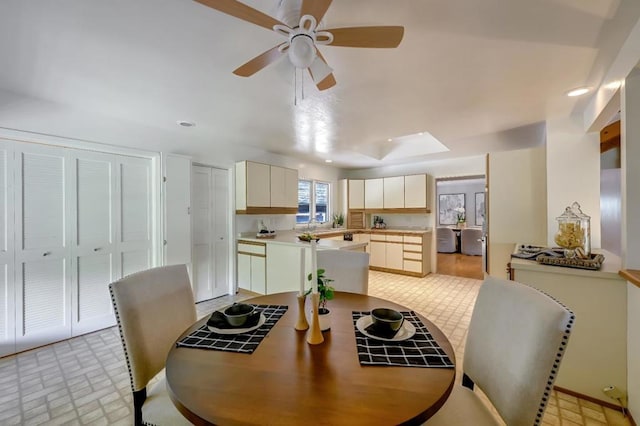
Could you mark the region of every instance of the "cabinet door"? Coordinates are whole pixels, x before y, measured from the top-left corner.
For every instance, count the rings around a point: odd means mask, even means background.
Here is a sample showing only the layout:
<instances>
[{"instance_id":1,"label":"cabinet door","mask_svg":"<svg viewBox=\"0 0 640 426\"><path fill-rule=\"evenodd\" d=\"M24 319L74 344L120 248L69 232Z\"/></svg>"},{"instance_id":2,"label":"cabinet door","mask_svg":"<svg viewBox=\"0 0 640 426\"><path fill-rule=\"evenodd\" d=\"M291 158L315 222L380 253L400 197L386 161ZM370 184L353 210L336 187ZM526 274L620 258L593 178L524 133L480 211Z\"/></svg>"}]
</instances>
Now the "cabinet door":
<instances>
[{"instance_id":1,"label":"cabinet door","mask_svg":"<svg viewBox=\"0 0 640 426\"><path fill-rule=\"evenodd\" d=\"M251 256L251 291L260 294L266 294L266 258L259 256Z\"/></svg>"},{"instance_id":2,"label":"cabinet door","mask_svg":"<svg viewBox=\"0 0 640 426\"><path fill-rule=\"evenodd\" d=\"M251 260L252 256L247 254L237 253L237 283L239 288L251 291Z\"/></svg>"},{"instance_id":3,"label":"cabinet door","mask_svg":"<svg viewBox=\"0 0 640 426\"><path fill-rule=\"evenodd\" d=\"M404 176L398 176L396 177L383 178L383 200L384 208L405 208L405 180Z\"/></svg>"},{"instance_id":4,"label":"cabinet door","mask_svg":"<svg viewBox=\"0 0 640 426\"><path fill-rule=\"evenodd\" d=\"M348 182L348 209L363 209L365 206L365 191L364 180L351 180L351 178Z\"/></svg>"},{"instance_id":5,"label":"cabinet door","mask_svg":"<svg viewBox=\"0 0 640 426\"><path fill-rule=\"evenodd\" d=\"M404 263L403 260L403 244L395 242L386 242L386 267L392 269L399 270L403 270Z\"/></svg>"},{"instance_id":6,"label":"cabinet door","mask_svg":"<svg viewBox=\"0 0 640 426\"><path fill-rule=\"evenodd\" d=\"M270 195L271 193L270 206L273 207L285 207L287 199L285 188L285 169L281 167L274 166L270 166Z\"/></svg>"},{"instance_id":7,"label":"cabinet door","mask_svg":"<svg viewBox=\"0 0 640 426\"><path fill-rule=\"evenodd\" d=\"M367 179L365 182L365 208L368 209L383 208L384 204L383 201L383 178L377 179Z\"/></svg>"},{"instance_id":8,"label":"cabinet door","mask_svg":"<svg viewBox=\"0 0 640 426\"><path fill-rule=\"evenodd\" d=\"M285 203L285 207L296 208L297 210L298 204L298 171L294 169L290 169L286 168L285 171L285 190L284 188L286 198Z\"/></svg>"},{"instance_id":9,"label":"cabinet door","mask_svg":"<svg viewBox=\"0 0 640 426\"><path fill-rule=\"evenodd\" d=\"M259 163L247 162L246 167L247 178L246 183L246 203L247 207L271 207L270 185L271 187L270 169L269 165Z\"/></svg>"},{"instance_id":10,"label":"cabinet door","mask_svg":"<svg viewBox=\"0 0 640 426\"><path fill-rule=\"evenodd\" d=\"M427 184L426 175L422 174L420 175L415 175L405 176L405 186L404 190L405 196L405 208L427 208Z\"/></svg>"},{"instance_id":11,"label":"cabinet door","mask_svg":"<svg viewBox=\"0 0 640 426\"><path fill-rule=\"evenodd\" d=\"M16 153L18 161L15 221L16 330L16 349L20 351L71 337L71 284L69 246L69 230L67 217L69 206L65 185L69 177L69 156L64 149L36 145L25 147Z\"/></svg>"},{"instance_id":12,"label":"cabinet door","mask_svg":"<svg viewBox=\"0 0 640 426\"><path fill-rule=\"evenodd\" d=\"M11 143L0 141L0 357L15 352L15 289L13 257L14 253L13 244L14 210L13 187L13 151Z\"/></svg>"},{"instance_id":13,"label":"cabinet door","mask_svg":"<svg viewBox=\"0 0 640 426\"><path fill-rule=\"evenodd\" d=\"M386 263L386 247L387 243L385 242L372 240L370 243L370 266L379 267L383 268L387 266Z\"/></svg>"},{"instance_id":14,"label":"cabinet door","mask_svg":"<svg viewBox=\"0 0 640 426\"><path fill-rule=\"evenodd\" d=\"M116 213L114 204L116 188L114 155L77 151L71 156L75 173L71 177L73 190L70 194L72 205L73 224L71 249L72 253L72 335L75 336L116 324L107 284L117 279L115 260L115 219Z\"/></svg>"},{"instance_id":15,"label":"cabinet door","mask_svg":"<svg viewBox=\"0 0 640 426\"><path fill-rule=\"evenodd\" d=\"M191 235L191 158L169 154L163 157L164 197L164 265L181 264L191 265L191 252L192 246Z\"/></svg>"},{"instance_id":16,"label":"cabinet door","mask_svg":"<svg viewBox=\"0 0 640 426\"><path fill-rule=\"evenodd\" d=\"M125 276L140 271L148 269L153 265L152 252L152 170L151 159L117 156L119 189L120 193L117 209L120 222L118 240L118 251L121 264L121 275Z\"/></svg>"}]
</instances>

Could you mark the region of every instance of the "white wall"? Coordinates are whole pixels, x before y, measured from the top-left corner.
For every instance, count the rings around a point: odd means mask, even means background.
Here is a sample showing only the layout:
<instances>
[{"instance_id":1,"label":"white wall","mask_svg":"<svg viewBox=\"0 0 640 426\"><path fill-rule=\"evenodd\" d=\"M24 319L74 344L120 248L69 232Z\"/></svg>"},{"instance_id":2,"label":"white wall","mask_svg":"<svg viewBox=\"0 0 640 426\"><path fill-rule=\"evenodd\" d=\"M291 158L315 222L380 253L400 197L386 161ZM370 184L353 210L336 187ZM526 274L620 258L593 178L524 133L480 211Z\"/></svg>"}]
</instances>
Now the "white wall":
<instances>
[{"instance_id":1,"label":"white wall","mask_svg":"<svg viewBox=\"0 0 640 426\"><path fill-rule=\"evenodd\" d=\"M559 216L575 201L579 203L583 212L591 217L591 248L601 248L600 215L600 152L599 133L593 133L585 134L581 122L576 118L567 117L560 119L551 120L547 122L547 158L546 162L547 180L547 245L555 245L554 236L558 227L555 218Z\"/></svg>"},{"instance_id":2,"label":"white wall","mask_svg":"<svg viewBox=\"0 0 640 426\"><path fill-rule=\"evenodd\" d=\"M545 165L545 146L530 149L490 153L489 158L489 169L487 175L489 201L488 205L489 243L489 274L506 279L506 267L510 259L510 255L516 243L546 245L546 222L546 195L547 185Z\"/></svg>"},{"instance_id":3,"label":"white wall","mask_svg":"<svg viewBox=\"0 0 640 426\"><path fill-rule=\"evenodd\" d=\"M622 181L623 219L622 240L623 268L640 270L640 188L638 184L640 180L640 123L637 118L640 114L640 71L637 67L627 79L622 89L622 122ZM629 408L637 423L640 418L640 289L631 283L627 283L627 310L628 314L627 323L627 367L628 371L627 382Z\"/></svg>"}]
</instances>

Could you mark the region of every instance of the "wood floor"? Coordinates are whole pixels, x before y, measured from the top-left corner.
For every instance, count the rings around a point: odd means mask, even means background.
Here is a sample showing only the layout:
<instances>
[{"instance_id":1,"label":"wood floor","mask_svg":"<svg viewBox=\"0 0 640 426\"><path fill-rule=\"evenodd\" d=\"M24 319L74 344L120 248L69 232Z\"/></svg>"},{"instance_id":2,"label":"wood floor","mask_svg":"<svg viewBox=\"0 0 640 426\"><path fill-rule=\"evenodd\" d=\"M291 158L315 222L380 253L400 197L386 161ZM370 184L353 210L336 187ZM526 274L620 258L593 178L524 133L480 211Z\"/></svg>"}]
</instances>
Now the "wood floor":
<instances>
[{"instance_id":1,"label":"wood floor","mask_svg":"<svg viewBox=\"0 0 640 426\"><path fill-rule=\"evenodd\" d=\"M478 279L483 279L484 277L482 266L482 256L474 256L464 255L460 253L438 253L437 258L437 273L447 275Z\"/></svg>"}]
</instances>

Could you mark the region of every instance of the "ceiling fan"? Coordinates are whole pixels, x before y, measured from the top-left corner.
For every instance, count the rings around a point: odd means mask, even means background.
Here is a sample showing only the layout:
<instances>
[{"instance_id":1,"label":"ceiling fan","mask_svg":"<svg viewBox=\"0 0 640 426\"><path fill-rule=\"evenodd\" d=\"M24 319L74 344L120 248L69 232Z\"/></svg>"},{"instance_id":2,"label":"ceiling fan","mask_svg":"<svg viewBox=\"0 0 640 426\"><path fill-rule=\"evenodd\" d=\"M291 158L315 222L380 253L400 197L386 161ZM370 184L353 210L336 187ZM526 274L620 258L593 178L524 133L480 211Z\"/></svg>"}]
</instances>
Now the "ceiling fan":
<instances>
[{"instance_id":1,"label":"ceiling fan","mask_svg":"<svg viewBox=\"0 0 640 426\"><path fill-rule=\"evenodd\" d=\"M297 68L308 69L312 79L319 90L325 90L337 84L332 70L318 49L317 45L375 48L395 48L400 44L404 33L404 26L376 26L339 28L319 30L318 26L333 0L302 0L297 25L291 27L278 20L236 0L194 0L202 4L224 13L273 31L285 37L286 41L259 55L233 71L237 76L249 77L288 53L290 62Z\"/></svg>"}]
</instances>

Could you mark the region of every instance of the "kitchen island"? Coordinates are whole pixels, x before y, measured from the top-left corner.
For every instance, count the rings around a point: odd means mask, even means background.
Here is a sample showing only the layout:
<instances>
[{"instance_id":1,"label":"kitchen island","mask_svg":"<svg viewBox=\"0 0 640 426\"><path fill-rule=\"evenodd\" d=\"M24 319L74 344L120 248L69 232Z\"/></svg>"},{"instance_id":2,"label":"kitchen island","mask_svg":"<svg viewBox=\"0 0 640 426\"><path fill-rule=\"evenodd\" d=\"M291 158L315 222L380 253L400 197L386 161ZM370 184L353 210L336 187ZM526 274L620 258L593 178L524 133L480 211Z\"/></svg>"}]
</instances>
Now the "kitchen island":
<instances>
[{"instance_id":1,"label":"kitchen island","mask_svg":"<svg viewBox=\"0 0 640 426\"><path fill-rule=\"evenodd\" d=\"M534 260L511 258L511 276L513 280L530 285L550 295L565 305L575 313L576 319L567 350L561 365L556 382L557 387L582 395L609 403L615 402L604 395L603 388L612 385L626 392L627 357L626 336L627 331L626 318L627 307L626 298L626 280L618 274L621 263L619 257L604 250L598 249L592 251L605 255L605 260L600 270L589 270L539 264Z\"/></svg>"},{"instance_id":2,"label":"kitchen island","mask_svg":"<svg viewBox=\"0 0 640 426\"><path fill-rule=\"evenodd\" d=\"M238 287L260 294L269 294L287 291L299 290L301 273L300 268L302 256L305 256L306 274L310 273L310 244L299 240L298 235L304 231L277 231L275 238L258 238L256 233L241 234L237 241L237 277ZM318 250L341 250L366 252L371 254L371 269L417 276L424 276L430 273L431 257L431 229L360 229L328 228L311 231L320 238L317 246ZM344 234L352 235L352 241L344 241Z\"/></svg>"}]
</instances>

